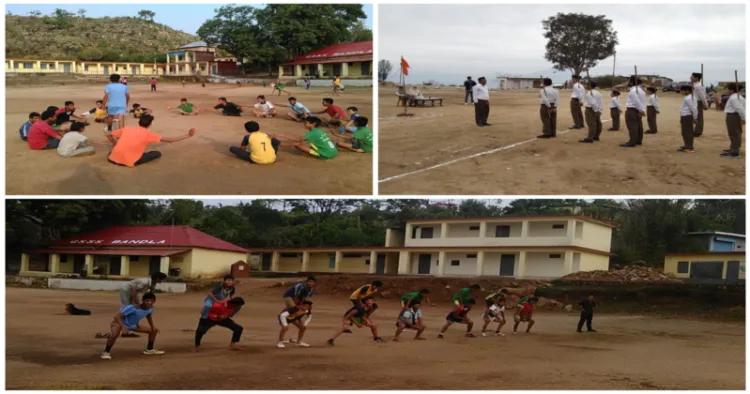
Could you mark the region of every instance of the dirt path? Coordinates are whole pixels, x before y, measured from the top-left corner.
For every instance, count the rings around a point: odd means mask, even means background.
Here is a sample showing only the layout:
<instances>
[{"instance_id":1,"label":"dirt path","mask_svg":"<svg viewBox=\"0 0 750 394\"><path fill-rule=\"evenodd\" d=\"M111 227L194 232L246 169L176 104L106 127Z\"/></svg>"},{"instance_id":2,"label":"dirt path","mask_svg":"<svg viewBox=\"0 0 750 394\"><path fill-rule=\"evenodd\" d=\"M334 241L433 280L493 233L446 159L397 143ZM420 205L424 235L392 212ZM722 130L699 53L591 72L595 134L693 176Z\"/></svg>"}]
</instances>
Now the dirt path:
<instances>
[{"instance_id":1,"label":"dirt path","mask_svg":"<svg viewBox=\"0 0 750 394\"><path fill-rule=\"evenodd\" d=\"M75 100L79 114L88 111L103 94L104 85L81 85L27 88L9 87L6 91L6 193L13 195L43 194L50 195L77 195L88 194L111 195L289 195L372 194L372 155L341 151L338 157L329 161L317 160L298 152L293 148L281 148L276 164L265 166L252 165L237 158L229 152L229 146L240 144L245 134L243 124L250 120L259 121L263 132L302 136L305 131L303 125L280 117L276 119L257 118L246 115L240 118L224 117L212 111L218 97L223 96L236 103L253 104L257 95L264 94L277 106L287 105L287 95L270 98L270 88L210 84L205 89L196 84L183 88L177 84L160 84L157 93L151 93L147 82L131 84L132 101L155 111L153 131L169 137L184 135L191 127L198 129L195 138L173 144L164 143L152 145L152 149L161 151L163 155L158 161L133 169L113 165L106 160L109 148L99 148L94 156L79 158L61 158L56 151L31 151L18 134L18 129L32 111L40 112L50 105L61 107L66 100ZM336 102L343 107L356 106L364 116L372 118L372 90L363 88L347 90ZM320 110L322 97L328 97L329 90L324 88L307 90L291 86L290 91L312 111ZM181 97L186 97L204 112L200 116L186 117L165 109L169 106L177 106ZM99 123L87 128L86 135L92 140L106 141ZM126 124L135 125L135 119L128 118Z\"/></svg>"},{"instance_id":2,"label":"dirt path","mask_svg":"<svg viewBox=\"0 0 750 394\"><path fill-rule=\"evenodd\" d=\"M9 288L6 292L6 384L9 389L235 389L309 389L332 390L367 389L430 389L434 390L469 389L745 389L744 325L601 314L594 319L598 334L575 334L576 314L538 313L534 333L512 336L469 339L462 336L462 328L452 327L445 340L434 339L448 308L447 304L425 309L428 341L414 342L406 334L402 343L391 342L397 302L383 300L374 317L388 343L373 345L364 330L340 337L335 348L326 347L325 342L339 324L339 318L349 305L345 298L315 297L314 317L306 340L314 347L275 349L278 326L274 319L281 307L280 297L268 295L282 289L256 289L259 284L251 281L238 290L250 303L235 320L245 327L245 352L226 352L230 334L222 328L214 328L204 339L204 352L191 354L193 333L181 331L196 328L202 297L201 293L158 295L155 322L162 332L156 346L168 352L162 357L148 357L140 354L145 338L120 340L113 351L114 360L104 361L97 358L105 343L93 334L106 329L118 306L116 293ZM93 310L93 316L62 316L65 301ZM478 318L479 312L472 312L469 317ZM510 326L502 330L509 334Z\"/></svg>"},{"instance_id":3,"label":"dirt path","mask_svg":"<svg viewBox=\"0 0 750 394\"><path fill-rule=\"evenodd\" d=\"M410 109L415 115L412 119L396 118L396 114L404 109L395 106L396 100L391 87L380 90L379 159L379 190L381 194L438 194L517 195L524 194L563 195L578 194L601 195L647 195L652 194L689 195L745 194L745 159L725 159L718 156L729 144L723 114L712 109L706 112L704 136L695 140L696 154L677 153L676 149L682 146L678 115L682 97L674 93L660 93L661 113L658 118L659 134L645 136L643 146L635 149L621 148L617 146L627 141L627 130L622 117L620 132L608 132L611 122L605 122L601 142L591 145L576 142L586 136L587 130L572 130L550 140L535 140L541 132L537 91L491 92L490 127L478 128L473 121L474 114L473 105L463 105L463 92L455 89L442 89L423 92L424 96L440 96L445 99L443 107ZM570 91L561 91L562 104L558 116L558 130L563 131L573 123L568 103ZM402 175L432 167L440 167L406 176ZM464 158L493 150L497 151L486 155ZM604 92L606 106L609 102L609 92ZM456 163L440 166L444 163L459 159ZM610 119L608 110L601 119Z\"/></svg>"}]
</instances>

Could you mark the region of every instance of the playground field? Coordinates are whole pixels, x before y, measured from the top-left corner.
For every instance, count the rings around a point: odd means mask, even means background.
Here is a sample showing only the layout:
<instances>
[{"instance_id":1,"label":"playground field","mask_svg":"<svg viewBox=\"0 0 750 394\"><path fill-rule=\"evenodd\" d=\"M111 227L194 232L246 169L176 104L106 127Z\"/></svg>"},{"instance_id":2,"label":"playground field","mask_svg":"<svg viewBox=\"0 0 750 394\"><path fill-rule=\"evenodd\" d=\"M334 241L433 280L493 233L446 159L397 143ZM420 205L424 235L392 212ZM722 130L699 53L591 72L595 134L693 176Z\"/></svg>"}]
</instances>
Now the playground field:
<instances>
[{"instance_id":1,"label":"playground field","mask_svg":"<svg viewBox=\"0 0 750 394\"><path fill-rule=\"evenodd\" d=\"M270 288L269 280L243 280L237 292L249 302L234 320L244 326L243 352L227 352L230 331L217 326L205 336L202 353L192 353L193 331L196 326L205 293L157 294L154 322L161 331L155 346L167 352L162 356L144 356L145 337L120 339L113 349L111 361L98 359L105 340L93 338L97 332L106 331L120 303L116 293L17 288L6 289L6 385L8 389L41 390L119 389L132 390L206 389L217 390L349 390L353 389L392 390L526 389L571 390L592 389L741 390L745 388L745 324L711 322L630 315L598 314L593 321L598 333L576 334L577 313L535 312L536 324L531 334L510 335L510 324L503 328L506 337L464 338L464 327L452 326L443 341L435 338L451 305L444 303L424 308L427 341L412 341L413 333L405 332L401 342L392 342L397 304L395 298L377 300L381 308L372 316L387 343L374 345L366 329L354 329L354 334L343 334L331 348L324 342L340 325L342 315L351 305L346 297L315 296L313 317L305 340L313 347L276 349L278 326L276 315L281 311L283 288ZM66 301L92 311L92 316L71 316L62 314ZM480 311L472 311L468 317L478 320Z\"/></svg>"},{"instance_id":2,"label":"playground field","mask_svg":"<svg viewBox=\"0 0 750 394\"><path fill-rule=\"evenodd\" d=\"M261 166L242 161L229 152L230 145L239 146L245 133L243 124L250 120L258 121L263 132L302 136L306 131L302 123L296 123L285 116L287 108L277 108L281 114L274 119L257 118L245 112L242 117L225 117L212 109L221 95L238 104L254 105L257 95L263 94L277 107L288 104L287 95L270 97L271 87L222 84L189 84L161 83L157 92L151 92L148 82L130 82L131 103L137 103L154 111L155 120L151 130L164 136L175 137L186 134L191 127L198 130L193 138L172 144L162 143L149 146L149 150L160 150L163 156L154 162L133 168L121 167L107 162L109 147L98 147L95 156L63 159L56 150L33 151L19 138L18 128L27 120L30 112L41 112L51 105L62 107L66 100L75 101L78 115L92 108L96 100L103 99L104 81L100 84L33 87L12 86L6 89L6 190L9 195L309 195L372 194L372 155L340 150L338 157L327 161L315 159L291 147L282 147L274 164ZM334 100L341 107L357 106L361 115L372 118L372 88L349 88ZM292 95L314 112L322 109L321 100L330 96L330 88L311 88L287 87ZM202 111L199 116L182 116L165 108L175 107L184 96ZM84 134L92 141L106 142L103 126L92 121ZM126 121L127 125L136 125L136 120L129 116Z\"/></svg>"},{"instance_id":3,"label":"playground field","mask_svg":"<svg viewBox=\"0 0 750 394\"><path fill-rule=\"evenodd\" d=\"M587 129L565 131L573 124L569 103L571 90L560 90L561 103L557 123L558 137L554 139L535 140L542 132L539 110L538 90L518 91L490 91L491 110L489 120L492 126L480 128L475 125L473 105L465 105L463 88L424 89L423 96L443 97L445 105L432 108L409 108L412 118L396 117L404 108L396 106L395 87L381 87L379 94L379 190L380 194L548 195L741 195L745 193L745 158L726 159L719 156L729 145L724 114L713 107L705 113L704 136L695 139L696 153L688 154L675 152L683 143L680 132L679 110L683 97L674 93L659 93L661 113L658 117L658 135L645 135L643 145L636 148L620 148L620 144L627 142L628 134L622 113L619 131L607 131L611 126L609 111L609 91L601 91L607 109L602 116L603 126L601 141L594 144L582 144L577 141L587 136ZM621 95L620 103L624 109L626 97Z\"/></svg>"}]
</instances>

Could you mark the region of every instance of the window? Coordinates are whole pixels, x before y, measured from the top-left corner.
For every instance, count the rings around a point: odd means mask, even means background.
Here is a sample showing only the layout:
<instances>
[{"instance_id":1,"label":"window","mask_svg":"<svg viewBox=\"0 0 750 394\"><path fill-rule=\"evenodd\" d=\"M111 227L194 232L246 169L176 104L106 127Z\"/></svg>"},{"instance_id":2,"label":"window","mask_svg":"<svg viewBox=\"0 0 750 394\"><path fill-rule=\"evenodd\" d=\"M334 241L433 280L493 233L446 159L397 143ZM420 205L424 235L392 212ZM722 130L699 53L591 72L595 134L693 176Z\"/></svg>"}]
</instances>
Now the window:
<instances>
[{"instance_id":1,"label":"window","mask_svg":"<svg viewBox=\"0 0 750 394\"><path fill-rule=\"evenodd\" d=\"M50 64L48 65L49 69L54 70L55 68L55 64Z\"/></svg>"},{"instance_id":2,"label":"window","mask_svg":"<svg viewBox=\"0 0 750 394\"><path fill-rule=\"evenodd\" d=\"M560 254L550 254L549 257L551 259L558 259L562 257L562 255Z\"/></svg>"},{"instance_id":3,"label":"window","mask_svg":"<svg viewBox=\"0 0 750 394\"><path fill-rule=\"evenodd\" d=\"M328 268L331 269L335 269L335 264L336 266L335 259L335 254L331 253L330 255L329 253L329 261Z\"/></svg>"},{"instance_id":4,"label":"window","mask_svg":"<svg viewBox=\"0 0 750 394\"><path fill-rule=\"evenodd\" d=\"M84 71L89 71L89 65L85 64L84 67Z\"/></svg>"},{"instance_id":5,"label":"window","mask_svg":"<svg viewBox=\"0 0 750 394\"><path fill-rule=\"evenodd\" d=\"M416 237L417 229L420 227L416 226L413 226L412 231L411 239L412 237L412 239L416 239Z\"/></svg>"},{"instance_id":6,"label":"window","mask_svg":"<svg viewBox=\"0 0 750 394\"><path fill-rule=\"evenodd\" d=\"M554 229L565 229L565 224L553 224L552 227Z\"/></svg>"},{"instance_id":7,"label":"window","mask_svg":"<svg viewBox=\"0 0 750 394\"><path fill-rule=\"evenodd\" d=\"M47 65L43 63L41 65L41 70L45 70L47 69Z\"/></svg>"},{"instance_id":8,"label":"window","mask_svg":"<svg viewBox=\"0 0 750 394\"><path fill-rule=\"evenodd\" d=\"M343 253L343 257L348 258L359 258L363 257L363 254L361 253Z\"/></svg>"},{"instance_id":9,"label":"window","mask_svg":"<svg viewBox=\"0 0 750 394\"><path fill-rule=\"evenodd\" d=\"M63 254L61 255L60 256L60 263L67 263L67 258L68 256Z\"/></svg>"},{"instance_id":10,"label":"window","mask_svg":"<svg viewBox=\"0 0 750 394\"><path fill-rule=\"evenodd\" d=\"M424 239L429 239L433 238L433 233L434 229L431 227L424 227L426 228L422 228L421 234L421 238Z\"/></svg>"},{"instance_id":11,"label":"window","mask_svg":"<svg viewBox=\"0 0 750 394\"><path fill-rule=\"evenodd\" d=\"M460 264L460 260L452 260L451 262L451 266L459 266Z\"/></svg>"},{"instance_id":12,"label":"window","mask_svg":"<svg viewBox=\"0 0 750 394\"><path fill-rule=\"evenodd\" d=\"M677 273L684 274L688 273L689 271L689 262L678 262L677 267Z\"/></svg>"},{"instance_id":13,"label":"window","mask_svg":"<svg viewBox=\"0 0 750 394\"><path fill-rule=\"evenodd\" d=\"M499 225L497 226L496 227L496 232L495 236L504 238L506 237L510 237L510 226L508 225Z\"/></svg>"},{"instance_id":14,"label":"window","mask_svg":"<svg viewBox=\"0 0 750 394\"><path fill-rule=\"evenodd\" d=\"M129 256L129 258L131 262L135 262L139 261L139 257L141 256Z\"/></svg>"},{"instance_id":15,"label":"window","mask_svg":"<svg viewBox=\"0 0 750 394\"><path fill-rule=\"evenodd\" d=\"M477 254L467 254L466 257L469 258L477 258Z\"/></svg>"},{"instance_id":16,"label":"window","mask_svg":"<svg viewBox=\"0 0 750 394\"><path fill-rule=\"evenodd\" d=\"M480 227L481 226L470 226L469 229L469 231L479 231Z\"/></svg>"},{"instance_id":17,"label":"window","mask_svg":"<svg viewBox=\"0 0 750 394\"><path fill-rule=\"evenodd\" d=\"M280 257L285 258L294 258L298 256L298 254L296 253L280 253Z\"/></svg>"},{"instance_id":18,"label":"window","mask_svg":"<svg viewBox=\"0 0 750 394\"><path fill-rule=\"evenodd\" d=\"M23 64L23 68L26 69L31 69L35 68L32 66L35 64L28 62L24 63Z\"/></svg>"},{"instance_id":19,"label":"window","mask_svg":"<svg viewBox=\"0 0 750 394\"><path fill-rule=\"evenodd\" d=\"M365 265L370 265L370 260L368 259L366 260L365 261Z\"/></svg>"}]
</instances>

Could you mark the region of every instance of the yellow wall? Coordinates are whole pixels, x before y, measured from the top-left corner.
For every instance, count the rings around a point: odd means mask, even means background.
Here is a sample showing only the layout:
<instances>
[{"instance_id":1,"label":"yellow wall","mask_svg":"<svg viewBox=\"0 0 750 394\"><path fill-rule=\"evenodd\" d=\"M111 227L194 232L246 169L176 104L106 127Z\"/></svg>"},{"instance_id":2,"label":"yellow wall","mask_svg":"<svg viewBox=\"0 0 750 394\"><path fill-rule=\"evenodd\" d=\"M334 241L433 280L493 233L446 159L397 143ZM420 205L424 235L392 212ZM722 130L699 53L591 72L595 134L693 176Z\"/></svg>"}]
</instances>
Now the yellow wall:
<instances>
[{"instance_id":1,"label":"yellow wall","mask_svg":"<svg viewBox=\"0 0 750 394\"><path fill-rule=\"evenodd\" d=\"M246 262L247 254L243 252L234 252L195 248L192 253L189 272L183 270L182 274L187 277L191 277L203 274L229 274L232 264L239 260Z\"/></svg>"},{"instance_id":2,"label":"yellow wall","mask_svg":"<svg viewBox=\"0 0 750 394\"><path fill-rule=\"evenodd\" d=\"M59 265L59 272L62 273L74 273L74 255L67 255L67 262L64 263L61 261ZM60 257L62 258L62 254Z\"/></svg>"},{"instance_id":3,"label":"yellow wall","mask_svg":"<svg viewBox=\"0 0 750 394\"><path fill-rule=\"evenodd\" d=\"M583 221L583 232L581 240L574 237L574 245L582 247L609 252L610 252L611 248L612 228L589 222Z\"/></svg>"},{"instance_id":4,"label":"yellow wall","mask_svg":"<svg viewBox=\"0 0 750 394\"><path fill-rule=\"evenodd\" d=\"M281 272L299 272L301 269L302 259L302 255L301 253L294 257L279 257L279 266L278 270Z\"/></svg>"},{"instance_id":5,"label":"yellow wall","mask_svg":"<svg viewBox=\"0 0 750 394\"><path fill-rule=\"evenodd\" d=\"M108 70L109 74L118 73L125 76L132 75L132 67L136 67L136 75L154 75L154 63L116 63L88 61L77 61L63 60L57 61L57 66L52 69L48 66L55 65L55 60L13 60L15 67L11 67L11 60L5 60L5 71L17 73L61 73L65 72L65 65L70 64L69 73L79 73L93 75L104 75L104 66L108 66ZM163 75L165 65L158 63L159 75ZM24 68L23 63L31 64L32 68ZM42 64L46 65L46 69L42 69ZM141 72L141 65L143 65L143 72ZM16 69L15 64L19 64ZM87 71L85 66L89 66Z\"/></svg>"},{"instance_id":6,"label":"yellow wall","mask_svg":"<svg viewBox=\"0 0 750 394\"><path fill-rule=\"evenodd\" d=\"M310 253L310 259L308 265L308 272L332 272L336 271L332 268L329 268L329 260L328 253Z\"/></svg>"},{"instance_id":7,"label":"yellow wall","mask_svg":"<svg viewBox=\"0 0 750 394\"><path fill-rule=\"evenodd\" d=\"M609 263L610 257L586 252L581 252L580 254L581 258L580 263L580 271L585 271L602 270L607 271L609 268Z\"/></svg>"},{"instance_id":8,"label":"yellow wall","mask_svg":"<svg viewBox=\"0 0 750 394\"><path fill-rule=\"evenodd\" d=\"M690 254L678 255L669 255L665 257L664 272L674 274L677 278L681 278L685 279L690 278L689 268L687 273L677 273L678 262L686 262L690 263L695 262L724 262L722 273L722 279L726 279L727 266L726 262L731 261L740 261L741 263L745 263L745 254L738 254L714 253L716 254L704 255L694 255ZM739 279L745 279L745 273L740 270Z\"/></svg>"},{"instance_id":9,"label":"yellow wall","mask_svg":"<svg viewBox=\"0 0 750 394\"><path fill-rule=\"evenodd\" d=\"M340 272L353 273L369 273L369 265L365 265L365 261L370 259L370 252L363 252L362 254L363 256L359 258L351 257L343 257L340 264ZM375 264L377 262L371 262L371 264Z\"/></svg>"}]
</instances>

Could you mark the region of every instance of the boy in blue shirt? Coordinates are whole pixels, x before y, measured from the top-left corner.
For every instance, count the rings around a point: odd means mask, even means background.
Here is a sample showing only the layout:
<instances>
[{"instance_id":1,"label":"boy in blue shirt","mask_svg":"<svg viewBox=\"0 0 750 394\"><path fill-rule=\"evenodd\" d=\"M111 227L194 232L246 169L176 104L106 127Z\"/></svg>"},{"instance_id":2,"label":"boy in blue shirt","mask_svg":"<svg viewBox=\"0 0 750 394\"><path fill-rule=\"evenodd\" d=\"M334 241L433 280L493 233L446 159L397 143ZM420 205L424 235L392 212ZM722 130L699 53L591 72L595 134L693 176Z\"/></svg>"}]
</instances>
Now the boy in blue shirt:
<instances>
[{"instance_id":1,"label":"boy in blue shirt","mask_svg":"<svg viewBox=\"0 0 750 394\"><path fill-rule=\"evenodd\" d=\"M149 292L145 294L142 299L142 303L138 306L132 305L128 305L122 308L120 312L115 316L111 326L111 333L106 344L105 350L101 355L101 359L111 360L111 350L117 339L122 334L127 334L132 331L148 334L148 343L147 348L143 350L143 354L148 355L161 355L166 352L154 349L154 342L159 331L154 325L152 317L154 303L156 299L155 294ZM148 328L140 326L139 322L146 317L149 324Z\"/></svg>"},{"instance_id":2,"label":"boy in blue shirt","mask_svg":"<svg viewBox=\"0 0 750 394\"><path fill-rule=\"evenodd\" d=\"M41 116L38 112L33 112L29 114L29 120L22 125L19 130L20 136L23 141L27 141L28 135L30 129L33 124L40 120Z\"/></svg>"},{"instance_id":3,"label":"boy in blue shirt","mask_svg":"<svg viewBox=\"0 0 750 394\"><path fill-rule=\"evenodd\" d=\"M357 107L348 107L346 110L347 114L349 117L349 121L346 126L341 126L339 130L342 134L347 132L354 133L359 129L356 125L356 120L359 116Z\"/></svg>"},{"instance_id":4,"label":"boy in blue shirt","mask_svg":"<svg viewBox=\"0 0 750 394\"><path fill-rule=\"evenodd\" d=\"M105 87L105 94L103 98L103 107L108 109L108 127L111 132L112 130L113 119L118 118L118 128L125 127L125 117L130 99L129 88L120 82L120 74L111 74L110 79L111 83Z\"/></svg>"},{"instance_id":5,"label":"boy in blue shirt","mask_svg":"<svg viewBox=\"0 0 750 394\"><path fill-rule=\"evenodd\" d=\"M290 118L298 122L302 121L312 115L307 107L301 103L297 101L295 97L289 97L289 103L287 107L291 108L293 112L289 112L288 115Z\"/></svg>"},{"instance_id":6,"label":"boy in blue shirt","mask_svg":"<svg viewBox=\"0 0 750 394\"><path fill-rule=\"evenodd\" d=\"M404 329L416 330L418 334L413 338L416 340L426 340L420 336L425 331L426 327L422 319L422 313L420 309L421 305L421 299L418 298L411 301L411 307L402 314L396 324L398 328L392 341L398 341L398 337L402 333Z\"/></svg>"}]
</instances>

